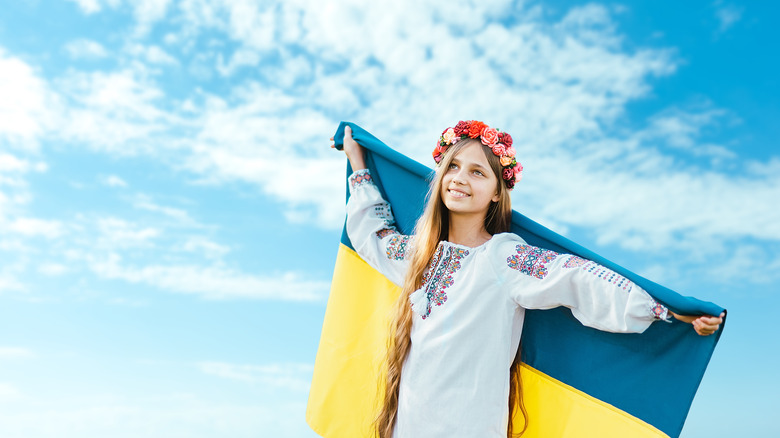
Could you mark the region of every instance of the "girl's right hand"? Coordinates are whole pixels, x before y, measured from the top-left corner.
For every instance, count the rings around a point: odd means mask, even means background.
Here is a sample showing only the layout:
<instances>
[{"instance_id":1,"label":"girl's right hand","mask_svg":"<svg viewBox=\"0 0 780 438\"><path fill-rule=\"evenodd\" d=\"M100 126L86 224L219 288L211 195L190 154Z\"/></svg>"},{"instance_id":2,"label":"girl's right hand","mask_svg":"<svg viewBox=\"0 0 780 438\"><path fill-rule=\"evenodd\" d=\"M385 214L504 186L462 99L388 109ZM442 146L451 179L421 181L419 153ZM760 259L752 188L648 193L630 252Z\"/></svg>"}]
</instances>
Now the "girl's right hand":
<instances>
[{"instance_id":1,"label":"girl's right hand","mask_svg":"<svg viewBox=\"0 0 780 438\"><path fill-rule=\"evenodd\" d=\"M345 128L343 142L343 149L349 160L353 171L361 170L366 168L363 151L363 147L361 146L353 139L351 127L348 124ZM329 140L334 141L333 136ZM335 145L331 145L331 148L335 148Z\"/></svg>"}]
</instances>

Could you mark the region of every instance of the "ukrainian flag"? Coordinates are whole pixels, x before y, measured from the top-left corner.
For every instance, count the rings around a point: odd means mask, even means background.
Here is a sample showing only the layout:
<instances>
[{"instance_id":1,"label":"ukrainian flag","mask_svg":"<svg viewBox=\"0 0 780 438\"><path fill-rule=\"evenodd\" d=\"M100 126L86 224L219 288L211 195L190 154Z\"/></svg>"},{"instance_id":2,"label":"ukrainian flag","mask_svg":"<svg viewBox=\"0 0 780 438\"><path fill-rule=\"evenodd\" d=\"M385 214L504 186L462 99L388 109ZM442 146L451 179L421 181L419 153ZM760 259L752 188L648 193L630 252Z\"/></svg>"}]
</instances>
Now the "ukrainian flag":
<instances>
[{"instance_id":1,"label":"ukrainian flag","mask_svg":"<svg viewBox=\"0 0 780 438\"><path fill-rule=\"evenodd\" d=\"M585 437L679 437L693 398L724 327L711 337L699 337L689 325L676 321L671 324L657 323L641 334L613 334L582 326L566 308L527 311L522 339L522 391L529 417L529 426L524 437L541 438ZM371 423L376 413L391 307L401 290L356 255L345 230L342 234L318 351L306 414L307 421L314 431L326 438L372 437ZM350 123L354 137L366 150L366 162L379 189L391 205L400 233L409 234L422 211L431 169L398 153L355 124ZM513 211L512 230L532 245L593 260L627 277L677 313L719 315L724 309L712 303L682 296L613 263ZM341 144L346 123L342 121L334 137L337 145ZM523 421L517 417L513 420L521 427Z\"/></svg>"}]
</instances>

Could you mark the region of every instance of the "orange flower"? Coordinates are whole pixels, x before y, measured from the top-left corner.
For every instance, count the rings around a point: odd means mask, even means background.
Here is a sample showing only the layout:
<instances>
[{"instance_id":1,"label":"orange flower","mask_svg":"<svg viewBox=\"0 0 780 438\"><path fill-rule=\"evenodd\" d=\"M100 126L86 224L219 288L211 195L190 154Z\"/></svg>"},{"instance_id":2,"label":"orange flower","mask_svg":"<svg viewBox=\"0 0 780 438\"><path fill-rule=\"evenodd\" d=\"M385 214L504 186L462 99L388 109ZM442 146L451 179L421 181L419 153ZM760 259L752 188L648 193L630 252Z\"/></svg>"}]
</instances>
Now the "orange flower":
<instances>
[{"instance_id":1,"label":"orange flower","mask_svg":"<svg viewBox=\"0 0 780 438\"><path fill-rule=\"evenodd\" d=\"M469 134L468 134L470 138L478 138L481 132L487 125L482 122L478 121L471 121L469 128Z\"/></svg>"}]
</instances>

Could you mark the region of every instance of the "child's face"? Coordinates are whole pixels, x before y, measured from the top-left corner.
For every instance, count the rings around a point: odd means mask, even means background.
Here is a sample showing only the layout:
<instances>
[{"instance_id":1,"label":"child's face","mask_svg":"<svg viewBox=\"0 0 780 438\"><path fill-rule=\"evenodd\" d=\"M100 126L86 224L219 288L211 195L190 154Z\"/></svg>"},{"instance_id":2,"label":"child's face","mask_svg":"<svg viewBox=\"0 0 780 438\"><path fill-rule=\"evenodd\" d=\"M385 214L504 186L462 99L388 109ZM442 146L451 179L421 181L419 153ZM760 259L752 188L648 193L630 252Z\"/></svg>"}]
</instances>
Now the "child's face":
<instances>
[{"instance_id":1,"label":"child's face","mask_svg":"<svg viewBox=\"0 0 780 438\"><path fill-rule=\"evenodd\" d=\"M497 191L497 177L493 172L480 144L472 143L458 152L444 176L442 182L442 191L441 196L444 203L451 213L458 214L480 214L484 217L491 202L497 202L499 198Z\"/></svg>"}]
</instances>

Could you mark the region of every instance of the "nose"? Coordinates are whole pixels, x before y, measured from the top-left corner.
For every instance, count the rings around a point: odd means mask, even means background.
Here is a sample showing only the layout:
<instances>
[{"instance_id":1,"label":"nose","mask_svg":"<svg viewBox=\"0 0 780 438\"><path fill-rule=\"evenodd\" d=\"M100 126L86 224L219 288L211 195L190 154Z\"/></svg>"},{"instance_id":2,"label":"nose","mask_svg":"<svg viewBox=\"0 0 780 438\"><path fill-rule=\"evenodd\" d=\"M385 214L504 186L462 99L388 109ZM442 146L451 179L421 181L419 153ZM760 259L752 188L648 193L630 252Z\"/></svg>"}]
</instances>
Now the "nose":
<instances>
[{"instance_id":1,"label":"nose","mask_svg":"<svg viewBox=\"0 0 780 438\"><path fill-rule=\"evenodd\" d=\"M465 181L462 174L463 170L461 169L454 175L452 181L456 184L461 185L465 184Z\"/></svg>"}]
</instances>

